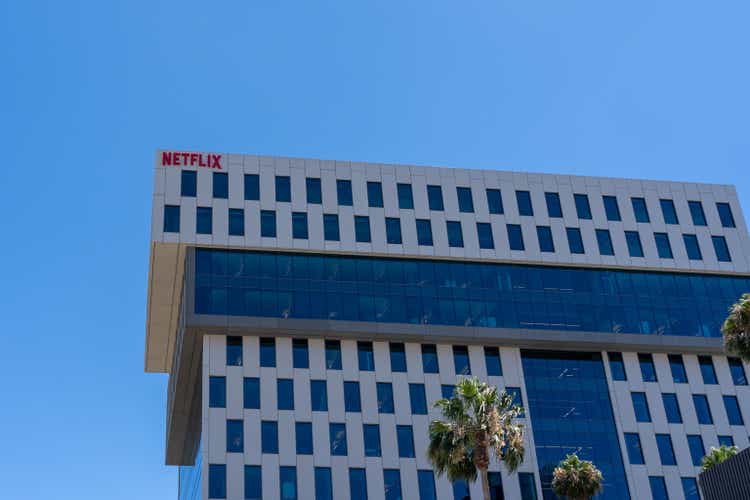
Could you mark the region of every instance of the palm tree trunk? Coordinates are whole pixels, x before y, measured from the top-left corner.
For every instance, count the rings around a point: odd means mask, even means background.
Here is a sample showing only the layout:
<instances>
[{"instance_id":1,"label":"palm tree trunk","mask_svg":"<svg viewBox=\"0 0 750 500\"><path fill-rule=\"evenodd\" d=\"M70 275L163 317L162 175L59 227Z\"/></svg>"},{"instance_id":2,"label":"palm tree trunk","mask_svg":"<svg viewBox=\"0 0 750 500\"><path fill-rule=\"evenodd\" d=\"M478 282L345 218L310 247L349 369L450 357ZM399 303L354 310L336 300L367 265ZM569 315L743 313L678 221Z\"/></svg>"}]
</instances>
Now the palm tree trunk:
<instances>
[{"instance_id":1,"label":"palm tree trunk","mask_svg":"<svg viewBox=\"0 0 750 500\"><path fill-rule=\"evenodd\" d=\"M482 486L484 500L491 500L489 483L488 476L488 472L486 468L480 469L480 474Z\"/></svg>"}]
</instances>

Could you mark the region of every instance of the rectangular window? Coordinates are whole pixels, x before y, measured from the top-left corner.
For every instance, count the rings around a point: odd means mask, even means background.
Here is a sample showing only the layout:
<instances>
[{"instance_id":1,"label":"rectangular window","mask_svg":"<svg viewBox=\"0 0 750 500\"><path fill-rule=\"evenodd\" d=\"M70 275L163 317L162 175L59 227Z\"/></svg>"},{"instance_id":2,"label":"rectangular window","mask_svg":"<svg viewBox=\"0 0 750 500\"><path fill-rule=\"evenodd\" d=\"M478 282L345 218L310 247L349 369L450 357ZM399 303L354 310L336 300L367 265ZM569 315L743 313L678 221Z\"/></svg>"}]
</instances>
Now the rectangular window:
<instances>
[{"instance_id":1,"label":"rectangular window","mask_svg":"<svg viewBox=\"0 0 750 500\"><path fill-rule=\"evenodd\" d=\"M659 452L660 458L662 465L676 465L676 459L674 453L671 436L668 434L656 434L656 438L657 446Z\"/></svg>"},{"instance_id":2,"label":"rectangular window","mask_svg":"<svg viewBox=\"0 0 750 500\"><path fill-rule=\"evenodd\" d=\"M391 342L389 345L390 354L391 372L407 372L407 364L406 360L405 347L403 343L399 343Z\"/></svg>"},{"instance_id":3,"label":"rectangular window","mask_svg":"<svg viewBox=\"0 0 750 500\"><path fill-rule=\"evenodd\" d=\"M697 237L696 235L688 234L683 234L683 239L688 257L691 260L702 260L702 252L701 252Z\"/></svg>"},{"instance_id":4,"label":"rectangular window","mask_svg":"<svg viewBox=\"0 0 750 500\"><path fill-rule=\"evenodd\" d=\"M212 234L212 207L197 207L196 218L196 234Z\"/></svg>"},{"instance_id":5,"label":"rectangular window","mask_svg":"<svg viewBox=\"0 0 750 500\"><path fill-rule=\"evenodd\" d=\"M553 238L550 226L537 226L537 233L539 244L540 252L553 252L555 251Z\"/></svg>"},{"instance_id":6,"label":"rectangular window","mask_svg":"<svg viewBox=\"0 0 750 500\"><path fill-rule=\"evenodd\" d=\"M455 371L456 375L471 375L470 358L469 360L468 350L467 346L455 345L452 347L453 353Z\"/></svg>"},{"instance_id":7,"label":"rectangular window","mask_svg":"<svg viewBox=\"0 0 750 500\"><path fill-rule=\"evenodd\" d=\"M243 420L226 420L226 451L229 453L234 452L239 453L243 453L244 449L244 443Z\"/></svg>"},{"instance_id":8,"label":"rectangular window","mask_svg":"<svg viewBox=\"0 0 750 500\"><path fill-rule=\"evenodd\" d=\"M732 228L736 227L735 221L729 203L719 202L715 204L721 221L722 226L726 228Z\"/></svg>"},{"instance_id":9,"label":"rectangular window","mask_svg":"<svg viewBox=\"0 0 750 500\"><path fill-rule=\"evenodd\" d=\"M454 500L470 500L470 493L468 485L465 480L455 480L452 484L453 496Z\"/></svg>"},{"instance_id":10,"label":"rectangular window","mask_svg":"<svg viewBox=\"0 0 750 500\"><path fill-rule=\"evenodd\" d=\"M257 201L260 199L260 195L259 174L244 174L244 199L250 201Z\"/></svg>"},{"instance_id":11,"label":"rectangular window","mask_svg":"<svg viewBox=\"0 0 750 500\"><path fill-rule=\"evenodd\" d=\"M673 253L671 247L670 241L667 233L654 233L654 237L657 250L659 258L669 259L673 259Z\"/></svg>"},{"instance_id":12,"label":"rectangular window","mask_svg":"<svg viewBox=\"0 0 750 500\"><path fill-rule=\"evenodd\" d=\"M437 353L436 349L436 345L432 344L422 344L421 347L422 361L423 373L439 373L439 367Z\"/></svg>"},{"instance_id":13,"label":"rectangular window","mask_svg":"<svg viewBox=\"0 0 750 500\"><path fill-rule=\"evenodd\" d=\"M306 178L306 198L308 204L322 204L322 187L320 178Z\"/></svg>"},{"instance_id":14,"label":"rectangular window","mask_svg":"<svg viewBox=\"0 0 750 500\"><path fill-rule=\"evenodd\" d=\"M180 207L173 205L164 205L164 211L163 232L176 233L180 233Z\"/></svg>"},{"instance_id":15,"label":"rectangular window","mask_svg":"<svg viewBox=\"0 0 750 500\"><path fill-rule=\"evenodd\" d=\"M507 224L507 233L509 242L510 250L524 251L525 249L522 232L521 226L514 224Z\"/></svg>"},{"instance_id":16,"label":"rectangular window","mask_svg":"<svg viewBox=\"0 0 750 500\"><path fill-rule=\"evenodd\" d=\"M324 237L325 241L340 241L339 219L337 214L323 214L324 232Z\"/></svg>"},{"instance_id":17,"label":"rectangular window","mask_svg":"<svg viewBox=\"0 0 750 500\"><path fill-rule=\"evenodd\" d=\"M626 241L628 247L629 255L632 257L644 257L643 249L639 234L637 231L625 231L625 235Z\"/></svg>"},{"instance_id":18,"label":"rectangular window","mask_svg":"<svg viewBox=\"0 0 750 500\"><path fill-rule=\"evenodd\" d=\"M297 488L296 467L292 466L282 466L279 468L280 472L280 500L297 500Z\"/></svg>"},{"instance_id":19,"label":"rectangular window","mask_svg":"<svg viewBox=\"0 0 750 500\"><path fill-rule=\"evenodd\" d=\"M228 229L229 235L238 236L244 236L245 233L244 228L244 209L236 209L230 208L228 211Z\"/></svg>"},{"instance_id":20,"label":"rectangular window","mask_svg":"<svg viewBox=\"0 0 750 500\"><path fill-rule=\"evenodd\" d=\"M371 181L367 182L368 204L369 207L384 207L383 201L382 184L379 182Z\"/></svg>"},{"instance_id":21,"label":"rectangular window","mask_svg":"<svg viewBox=\"0 0 750 500\"><path fill-rule=\"evenodd\" d=\"M291 202L291 191L290 176L275 176L275 198L277 202Z\"/></svg>"},{"instance_id":22,"label":"rectangular window","mask_svg":"<svg viewBox=\"0 0 750 500\"><path fill-rule=\"evenodd\" d=\"M693 221L693 224L697 226L706 226L707 224L704 211L702 205L701 201L688 201L689 210Z\"/></svg>"},{"instance_id":23,"label":"rectangular window","mask_svg":"<svg viewBox=\"0 0 750 500\"><path fill-rule=\"evenodd\" d=\"M411 414L416 415L427 415L427 404L424 384L410 383L409 386L409 390L411 410Z\"/></svg>"},{"instance_id":24,"label":"rectangular window","mask_svg":"<svg viewBox=\"0 0 750 500\"><path fill-rule=\"evenodd\" d=\"M381 457L381 444L379 428L379 424L363 424L363 432L365 455L367 457Z\"/></svg>"},{"instance_id":25,"label":"rectangular window","mask_svg":"<svg viewBox=\"0 0 750 500\"><path fill-rule=\"evenodd\" d=\"M400 472L398 469L383 469L384 487L384 500L402 500Z\"/></svg>"},{"instance_id":26,"label":"rectangular window","mask_svg":"<svg viewBox=\"0 0 750 500\"><path fill-rule=\"evenodd\" d=\"M668 495L664 478L661 476L649 476L649 483L652 495L652 500L670 500Z\"/></svg>"},{"instance_id":27,"label":"rectangular window","mask_svg":"<svg viewBox=\"0 0 750 500\"><path fill-rule=\"evenodd\" d=\"M668 357L669 364L674 383L686 383L688 382L683 360L682 355L678 354L669 354Z\"/></svg>"},{"instance_id":28,"label":"rectangular window","mask_svg":"<svg viewBox=\"0 0 750 500\"><path fill-rule=\"evenodd\" d=\"M336 180L337 190L337 197L338 205L343 206L353 206L352 186L350 180Z\"/></svg>"},{"instance_id":29,"label":"rectangular window","mask_svg":"<svg viewBox=\"0 0 750 500\"><path fill-rule=\"evenodd\" d=\"M650 219L645 198L639 197L633 197L631 201L636 222L643 223L649 223Z\"/></svg>"},{"instance_id":30,"label":"rectangular window","mask_svg":"<svg viewBox=\"0 0 750 500\"><path fill-rule=\"evenodd\" d=\"M591 209L588 197L586 194L574 194L574 200L576 208L577 215L579 219L584 219L588 220L592 219Z\"/></svg>"},{"instance_id":31,"label":"rectangular window","mask_svg":"<svg viewBox=\"0 0 750 500\"><path fill-rule=\"evenodd\" d=\"M433 246L433 241L431 225L431 221L428 219L417 219L416 222L417 237L418 241L418 245L423 246Z\"/></svg>"},{"instance_id":32,"label":"rectangular window","mask_svg":"<svg viewBox=\"0 0 750 500\"><path fill-rule=\"evenodd\" d=\"M609 352L608 354L610 370L611 371L612 379L616 381L623 381L627 380L627 378L623 359L622 354L618 352Z\"/></svg>"},{"instance_id":33,"label":"rectangular window","mask_svg":"<svg viewBox=\"0 0 750 500\"><path fill-rule=\"evenodd\" d=\"M692 462L694 466L700 466L703 458L705 455L705 450L703 441L701 435L688 435L687 439Z\"/></svg>"},{"instance_id":34,"label":"rectangular window","mask_svg":"<svg viewBox=\"0 0 750 500\"><path fill-rule=\"evenodd\" d=\"M397 183L397 192L399 208L402 209L414 209L414 205L412 188L411 184L401 183Z\"/></svg>"},{"instance_id":35,"label":"rectangular window","mask_svg":"<svg viewBox=\"0 0 750 500\"><path fill-rule=\"evenodd\" d=\"M455 390L455 385L447 384L442 384L441 387L441 397L445 399L450 399L453 397Z\"/></svg>"},{"instance_id":36,"label":"rectangular window","mask_svg":"<svg viewBox=\"0 0 750 500\"><path fill-rule=\"evenodd\" d=\"M488 480L490 492L490 500L503 500L504 496L502 484L502 474L499 472L488 472Z\"/></svg>"},{"instance_id":37,"label":"rectangular window","mask_svg":"<svg viewBox=\"0 0 750 500\"><path fill-rule=\"evenodd\" d=\"M330 447L330 452L331 456L347 456L347 450L346 429L345 424L341 423L329 423Z\"/></svg>"},{"instance_id":38,"label":"rectangular window","mask_svg":"<svg viewBox=\"0 0 750 500\"><path fill-rule=\"evenodd\" d=\"M292 235L294 239L308 239L308 230L307 213L301 212L292 212Z\"/></svg>"},{"instance_id":39,"label":"rectangular window","mask_svg":"<svg viewBox=\"0 0 750 500\"><path fill-rule=\"evenodd\" d=\"M559 193L553 192L545 192L545 199L547 207L548 215L551 218L561 218L563 217L560 199Z\"/></svg>"},{"instance_id":40,"label":"rectangular window","mask_svg":"<svg viewBox=\"0 0 750 500\"><path fill-rule=\"evenodd\" d=\"M356 242L361 243L371 243L371 236L369 218L368 216L355 216L355 238Z\"/></svg>"},{"instance_id":41,"label":"rectangular window","mask_svg":"<svg viewBox=\"0 0 750 500\"><path fill-rule=\"evenodd\" d=\"M293 368L305 369L309 369L309 356L308 339L292 339Z\"/></svg>"},{"instance_id":42,"label":"rectangular window","mask_svg":"<svg viewBox=\"0 0 750 500\"><path fill-rule=\"evenodd\" d=\"M243 380L243 409L260 409L260 379L257 377L245 377Z\"/></svg>"},{"instance_id":43,"label":"rectangular window","mask_svg":"<svg viewBox=\"0 0 750 500\"><path fill-rule=\"evenodd\" d=\"M734 446L734 440L732 436L730 435L724 435L726 436L719 435L718 438L718 442L719 446L720 446L724 445L729 447Z\"/></svg>"},{"instance_id":44,"label":"rectangular window","mask_svg":"<svg viewBox=\"0 0 750 500\"><path fill-rule=\"evenodd\" d=\"M325 343L326 369L331 370L342 370L341 345L339 340L326 340Z\"/></svg>"},{"instance_id":45,"label":"rectangular window","mask_svg":"<svg viewBox=\"0 0 750 500\"><path fill-rule=\"evenodd\" d=\"M740 426L744 425L744 420L739 406L737 397L732 395L724 395L723 400L728 419L730 425L735 425Z\"/></svg>"},{"instance_id":46,"label":"rectangular window","mask_svg":"<svg viewBox=\"0 0 750 500\"><path fill-rule=\"evenodd\" d=\"M209 376L209 408L226 408L226 378L222 376Z\"/></svg>"},{"instance_id":47,"label":"rectangular window","mask_svg":"<svg viewBox=\"0 0 750 500\"><path fill-rule=\"evenodd\" d=\"M568 241L569 246L569 250L571 254L584 254L585 251L583 242L581 232L579 228L566 228L566 233Z\"/></svg>"},{"instance_id":48,"label":"rectangular window","mask_svg":"<svg viewBox=\"0 0 750 500\"><path fill-rule=\"evenodd\" d=\"M504 210L501 192L499 189L486 189L486 193L489 213L492 214L503 214Z\"/></svg>"},{"instance_id":49,"label":"rectangular window","mask_svg":"<svg viewBox=\"0 0 750 500\"><path fill-rule=\"evenodd\" d=\"M471 189L467 187L456 187L459 210L459 212L466 213L473 213L474 209Z\"/></svg>"},{"instance_id":50,"label":"rectangular window","mask_svg":"<svg viewBox=\"0 0 750 500\"><path fill-rule=\"evenodd\" d=\"M226 199L228 198L228 174L219 172L213 172L213 198Z\"/></svg>"},{"instance_id":51,"label":"rectangular window","mask_svg":"<svg viewBox=\"0 0 750 500\"><path fill-rule=\"evenodd\" d=\"M226 339L226 364L229 366L242 366L243 360L243 346L242 337L236 336L228 336Z\"/></svg>"},{"instance_id":52,"label":"rectangular window","mask_svg":"<svg viewBox=\"0 0 750 500\"><path fill-rule=\"evenodd\" d=\"M277 233L276 226L276 215L275 211L261 210L260 215L261 237L266 237L275 238Z\"/></svg>"},{"instance_id":53,"label":"rectangular window","mask_svg":"<svg viewBox=\"0 0 750 500\"><path fill-rule=\"evenodd\" d=\"M738 358L728 358L728 363L733 382L736 385L748 385L746 375L742 361Z\"/></svg>"},{"instance_id":54,"label":"rectangular window","mask_svg":"<svg viewBox=\"0 0 750 500\"><path fill-rule=\"evenodd\" d=\"M344 381L344 393L345 411L357 413L361 412L361 399L359 382L355 381Z\"/></svg>"},{"instance_id":55,"label":"rectangular window","mask_svg":"<svg viewBox=\"0 0 750 500\"><path fill-rule=\"evenodd\" d=\"M642 376L644 382L657 382L657 376L654 364L652 355L648 353L639 353L638 356L639 363Z\"/></svg>"},{"instance_id":56,"label":"rectangular window","mask_svg":"<svg viewBox=\"0 0 750 500\"><path fill-rule=\"evenodd\" d=\"M713 420L711 411L709 403L706 395L700 394L693 394L693 401L697 417L699 424L706 425L713 425Z\"/></svg>"},{"instance_id":57,"label":"rectangular window","mask_svg":"<svg viewBox=\"0 0 750 500\"><path fill-rule=\"evenodd\" d=\"M696 479L692 477L682 477L681 480L685 500L700 500L700 496Z\"/></svg>"},{"instance_id":58,"label":"rectangular window","mask_svg":"<svg viewBox=\"0 0 750 500\"><path fill-rule=\"evenodd\" d=\"M599 254L607 256L613 256L615 255L610 233L609 230L603 229L596 229L595 232L599 250Z\"/></svg>"},{"instance_id":59,"label":"rectangular window","mask_svg":"<svg viewBox=\"0 0 750 500\"><path fill-rule=\"evenodd\" d=\"M462 232L461 223L457 221L448 221L446 222L449 245L451 247L455 247L462 248L464 245Z\"/></svg>"},{"instance_id":60,"label":"rectangular window","mask_svg":"<svg viewBox=\"0 0 750 500\"><path fill-rule=\"evenodd\" d=\"M519 191L517 189L516 194L516 198L518 207L519 215L524 216L533 216L533 208L529 190L528 192L523 190Z\"/></svg>"},{"instance_id":61,"label":"rectangular window","mask_svg":"<svg viewBox=\"0 0 750 500\"><path fill-rule=\"evenodd\" d=\"M277 379L277 398L278 410L294 410L294 387L292 379Z\"/></svg>"},{"instance_id":62,"label":"rectangular window","mask_svg":"<svg viewBox=\"0 0 750 500\"><path fill-rule=\"evenodd\" d=\"M675 393L663 393L662 397L666 415L668 423L675 423L677 424L682 423L682 416L677 397Z\"/></svg>"},{"instance_id":63,"label":"rectangular window","mask_svg":"<svg viewBox=\"0 0 750 500\"><path fill-rule=\"evenodd\" d=\"M374 367L373 346L372 342L360 341L357 342L358 354L358 366L360 371L374 371Z\"/></svg>"},{"instance_id":64,"label":"rectangular window","mask_svg":"<svg viewBox=\"0 0 750 500\"><path fill-rule=\"evenodd\" d=\"M484 346L484 352L486 365L487 375L490 376L502 376L502 368L501 364L499 348L498 347L494 347Z\"/></svg>"},{"instance_id":65,"label":"rectangular window","mask_svg":"<svg viewBox=\"0 0 750 500\"><path fill-rule=\"evenodd\" d=\"M607 219L609 221L621 221L621 216L616 196L604 195L603 198L603 202Z\"/></svg>"},{"instance_id":66,"label":"rectangular window","mask_svg":"<svg viewBox=\"0 0 750 500\"><path fill-rule=\"evenodd\" d=\"M415 454L413 434L412 426L408 425L397 425L397 438L399 457L402 458L414 458Z\"/></svg>"},{"instance_id":67,"label":"rectangular window","mask_svg":"<svg viewBox=\"0 0 750 500\"><path fill-rule=\"evenodd\" d=\"M418 478L419 500L437 500L436 487L435 485L434 474L432 470L418 470Z\"/></svg>"},{"instance_id":68,"label":"rectangular window","mask_svg":"<svg viewBox=\"0 0 750 500\"><path fill-rule=\"evenodd\" d=\"M378 408L379 413L392 414L394 413L394 401L392 384L387 382L378 382L376 385Z\"/></svg>"},{"instance_id":69,"label":"rectangular window","mask_svg":"<svg viewBox=\"0 0 750 500\"><path fill-rule=\"evenodd\" d=\"M645 464L642 447L638 433L624 433L625 442L629 461L630 464L639 465Z\"/></svg>"},{"instance_id":70,"label":"rectangular window","mask_svg":"<svg viewBox=\"0 0 750 500\"><path fill-rule=\"evenodd\" d=\"M675 225L679 224L679 222L677 214L673 200L669 199L660 199L660 203L663 215L664 221L666 224Z\"/></svg>"},{"instance_id":71,"label":"rectangular window","mask_svg":"<svg viewBox=\"0 0 750 500\"><path fill-rule=\"evenodd\" d=\"M315 500L333 500L333 490L331 468L329 467L315 467L314 470L315 492Z\"/></svg>"},{"instance_id":72,"label":"rectangular window","mask_svg":"<svg viewBox=\"0 0 750 500\"><path fill-rule=\"evenodd\" d=\"M444 211L444 206L441 186L437 185L428 185L427 188L428 201L429 209L433 211Z\"/></svg>"},{"instance_id":73,"label":"rectangular window","mask_svg":"<svg viewBox=\"0 0 750 500\"><path fill-rule=\"evenodd\" d=\"M190 170L182 170L181 175L181 196L186 197L196 197L197 193L197 172Z\"/></svg>"},{"instance_id":74,"label":"rectangular window","mask_svg":"<svg viewBox=\"0 0 750 500\"><path fill-rule=\"evenodd\" d=\"M538 500L534 474L527 472L519 472L518 475L519 484L521 495L521 500Z\"/></svg>"},{"instance_id":75,"label":"rectangular window","mask_svg":"<svg viewBox=\"0 0 750 500\"><path fill-rule=\"evenodd\" d=\"M711 356L702 355L698 356L699 365L703 380L704 384L718 384L718 382L715 370Z\"/></svg>"},{"instance_id":76,"label":"rectangular window","mask_svg":"<svg viewBox=\"0 0 750 500\"><path fill-rule=\"evenodd\" d=\"M208 482L209 498L214 499L223 499L227 498L226 475L226 465L222 464L209 464L209 473Z\"/></svg>"},{"instance_id":77,"label":"rectangular window","mask_svg":"<svg viewBox=\"0 0 750 500\"><path fill-rule=\"evenodd\" d=\"M253 465L244 465L244 500L262 500L262 470L261 466Z\"/></svg>"},{"instance_id":78,"label":"rectangular window","mask_svg":"<svg viewBox=\"0 0 750 500\"><path fill-rule=\"evenodd\" d=\"M311 396L311 411L328 411L327 396L327 384L326 380L311 380L310 384Z\"/></svg>"},{"instance_id":79,"label":"rectangular window","mask_svg":"<svg viewBox=\"0 0 750 500\"><path fill-rule=\"evenodd\" d=\"M368 500L367 490L366 471L364 468L349 468L350 500Z\"/></svg>"},{"instance_id":80,"label":"rectangular window","mask_svg":"<svg viewBox=\"0 0 750 500\"><path fill-rule=\"evenodd\" d=\"M631 395L634 412L637 422L650 422L651 418L648 404L645 392L632 392Z\"/></svg>"},{"instance_id":81,"label":"rectangular window","mask_svg":"<svg viewBox=\"0 0 750 500\"><path fill-rule=\"evenodd\" d=\"M711 237L717 260L720 262L731 262L731 257L728 246L726 240L724 236L713 236Z\"/></svg>"},{"instance_id":82,"label":"rectangular window","mask_svg":"<svg viewBox=\"0 0 750 500\"><path fill-rule=\"evenodd\" d=\"M390 244L402 244L402 240L400 220L399 218L394 218L387 217L385 220L387 243Z\"/></svg>"},{"instance_id":83,"label":"rectangular window","mask_svg":"<svg viewBox=\"0 0 750 500\"><path fill-rule=\"evenodd\" d=\"M524 408L523 401L521 390L519 387L506 387L505 392L512 396L512 404L520 407L522 411L519 413L519 417L524 417L523 406Z\"/></svg>"},{"instance_id":84,"label":"rectangular window","mask_svg":"<svg viewBox=\"0 0 750 500\"><path fill-rule=\"evenodd\" d=\"M262 453L267 454L278 454L278 424L274 421L261 421L261 443Z\"/></svg>"},{"instance_id":85,"label":"rectangular window","mask_svg":"<svg viewBox=\"0 0 750 500\"><path fill-rule=\"evenodd\" d=\"M276 367L276 361L275 338L260 338L259 342L260 346L260 367Z\"/></svg>"},{"instance_id":86,"label":"rectangular window","mask_svg":"<svg viewBox=\"0 0 750 500\"><path fill-rule=\"evenodd\" d=\"M480 249L494 249L494 240L492 231L490 223L486 223L476 222L479 245Z\"/></svg>"}]
</instances>

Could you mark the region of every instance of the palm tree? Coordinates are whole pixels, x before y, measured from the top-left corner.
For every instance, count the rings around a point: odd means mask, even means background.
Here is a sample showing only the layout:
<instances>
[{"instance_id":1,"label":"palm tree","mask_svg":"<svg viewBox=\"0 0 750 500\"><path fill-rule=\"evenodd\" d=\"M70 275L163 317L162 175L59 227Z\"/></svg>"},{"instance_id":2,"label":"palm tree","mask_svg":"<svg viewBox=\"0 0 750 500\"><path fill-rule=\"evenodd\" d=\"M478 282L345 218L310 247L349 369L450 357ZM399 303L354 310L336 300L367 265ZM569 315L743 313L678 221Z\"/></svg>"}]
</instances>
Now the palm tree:
<instances>
[{"instance_id":1,"label":"palm tree","mask_svg":"<svg viewBox=\"0 0 750 500\"><path fill-rule=\"evenodd\" d=\"M553 472L552 489L558 496L567 498L571 500L586 500L597 494L602 488L603 475L594 465L591 461L583 461L575 454L568 454L565 459L560 462Z\"/></svg>"},{"instance_id":2,"label":"palm tree","mask_svg":"<svg viewBox=\"0 0 750 500\"><path fill-rule=\"evenodd\" d=\"M523 439L524 433L523 424L514 421L522 411L521 407L513 404L513 396L505 392L499 393L497 388L475 378L462 378L457 385L452 398L438 400L434 406L441 409L444 420L433 420L429 427L430 442L428 447L427 456L439 476L445 473L450 481L463 480L470 482L476 481L478 473L481 478L484 500L491 500L488 477L488 468L492 452L496 459L505 463L509 472L514 472L523 460L525 451Z\"/></svg>"},{"instance_id":3,"label":"palm tree","mask_svg":"<svg viewBox=\"0 0 750 500\"><path fill-rule=\"evenodd\" d=\"M727 351L733 353L746 361L750 362L750 293L746 293L729 309L729 314L722 326L722 330L725 346Z\"/></svg>"},{"instance_id":4,"label":"palm tree","mask_svg":"<svg viewBox=\"0 0 750 500\"><path fill-rule=\"evenodd\" d=\"M709 453L704 456L701 462L702 471L706 471L712 467L721 463L731 457L737 454L738 448L734 446L721 445L719 448L711 447Z\"/></svg>"}]
</instances>

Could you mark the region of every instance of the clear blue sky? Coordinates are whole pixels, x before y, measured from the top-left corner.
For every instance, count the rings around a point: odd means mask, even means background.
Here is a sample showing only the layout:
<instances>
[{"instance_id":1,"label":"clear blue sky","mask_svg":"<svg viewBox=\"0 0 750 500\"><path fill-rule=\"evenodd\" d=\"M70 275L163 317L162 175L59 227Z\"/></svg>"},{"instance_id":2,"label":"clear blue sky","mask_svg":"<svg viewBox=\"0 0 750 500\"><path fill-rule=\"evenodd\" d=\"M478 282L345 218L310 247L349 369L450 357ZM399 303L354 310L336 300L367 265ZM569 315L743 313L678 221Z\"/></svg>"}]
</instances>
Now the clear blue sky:
<instances>
[{"instance_id":1,"label":"clear blue sky","mask_svg":"<svg viewBox=\"0 0 750 500\"><path fill-rule=\"evenodd\" d=\"M0 225L2 229L0 295L0 424L2 497L17 499L160 499L176 497L176 470L163 466L166 376L142 373L153 153L158 147L361 160L728 183L736 183L745 209L750 207L749 67L747 63L750 5L747 1L701 2L667 1L650 2L453 0L301 1L264 0L158 1L0 0Z\"/></svg>"}]
</instances>

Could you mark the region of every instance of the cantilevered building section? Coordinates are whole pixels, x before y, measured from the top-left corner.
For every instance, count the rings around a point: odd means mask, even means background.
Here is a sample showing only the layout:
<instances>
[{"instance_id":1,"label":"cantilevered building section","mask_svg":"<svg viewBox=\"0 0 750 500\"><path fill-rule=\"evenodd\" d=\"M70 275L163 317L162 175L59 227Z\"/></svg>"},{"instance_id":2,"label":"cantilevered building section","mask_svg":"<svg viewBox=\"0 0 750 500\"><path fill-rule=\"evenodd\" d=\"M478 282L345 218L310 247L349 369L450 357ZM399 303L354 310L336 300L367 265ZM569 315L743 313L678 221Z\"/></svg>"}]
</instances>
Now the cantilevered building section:
<instances>
[{"instance_id":1,"label":"cantilevered building section","mask_svg":"<svg viewBox=\"0 0 750 500\"><path fill-rule=\"evenodd\" d=\"M458 377L471 374L514 393L525 411L527 458L514 475L493 463L490 478L495 498L550 499L552 467L571 451L595 462L605 476L603 499L698 498L696 480L703 451L724 442L747 448L750 403L745 364L724 354L719 329L729 305L750 288L750 237L733 186L344 162L215 153L157 152L155 165L145 369L169 374L166 445L166 464L180 465L180 499L446 499L481 498L481 488L436 477L425 457L428 422L438 416L431 403L452 391Z\"/></svg>"}]
</instances>

